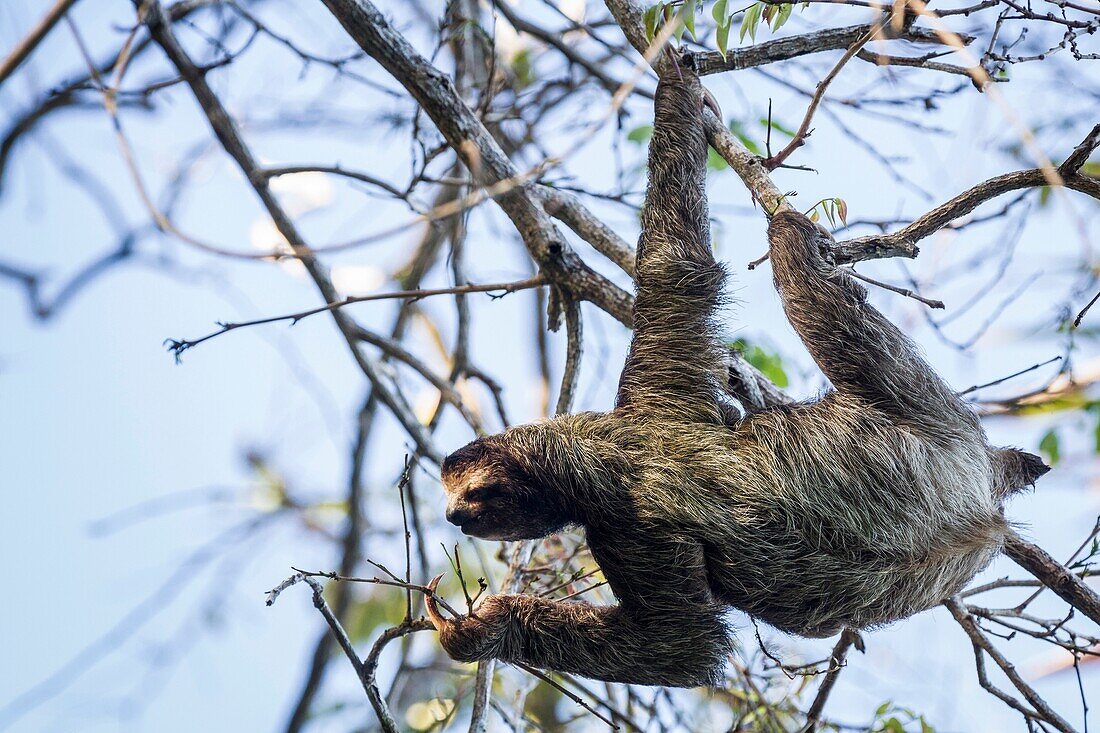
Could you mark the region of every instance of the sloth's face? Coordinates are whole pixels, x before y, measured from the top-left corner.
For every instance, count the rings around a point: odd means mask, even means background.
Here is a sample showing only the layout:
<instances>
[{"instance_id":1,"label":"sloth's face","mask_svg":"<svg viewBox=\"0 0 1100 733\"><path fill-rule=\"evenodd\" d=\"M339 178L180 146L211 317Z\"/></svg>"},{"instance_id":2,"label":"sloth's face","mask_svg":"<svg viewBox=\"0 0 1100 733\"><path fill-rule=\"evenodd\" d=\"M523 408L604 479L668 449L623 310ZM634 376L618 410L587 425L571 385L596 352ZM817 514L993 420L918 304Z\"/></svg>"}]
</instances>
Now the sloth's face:
<instances>
[{"instance_id":1,"label":"sloth's face","mask_svg":"<svg viewBox=\"0 0 1100 733\"><path fill-rule=\"evenodd\" d=\"M541 538L561 528L566 523L560 511L554 509L543 484L520 465L507 446L500 442L500 435L492 439L478 439L448 456L442 465L441 476L447 498L446 519L468 535L489 540L516 540Z\"/></svg>"}]
</instances>

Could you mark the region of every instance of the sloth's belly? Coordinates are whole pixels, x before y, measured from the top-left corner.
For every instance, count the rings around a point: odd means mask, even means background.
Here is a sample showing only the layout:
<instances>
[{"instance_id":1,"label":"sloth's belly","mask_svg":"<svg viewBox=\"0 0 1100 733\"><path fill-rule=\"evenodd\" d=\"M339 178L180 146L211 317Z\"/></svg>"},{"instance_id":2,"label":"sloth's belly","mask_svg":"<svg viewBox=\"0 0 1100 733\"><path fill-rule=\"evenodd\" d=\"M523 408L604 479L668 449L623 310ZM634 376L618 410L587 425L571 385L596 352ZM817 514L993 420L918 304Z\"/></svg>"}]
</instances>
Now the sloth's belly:
<instances>
[{"instance_id":1,"label":"sloth's belly","mask_svg":"<svg viewBox=\"0 0 1100 733\"><path fill-rule=\"evenodd\" d=\"M787 632L815 637L832 635L844 627L865 628L890 623L931 607L960 590L1001 550L1006 523L988 502L954 501L954 513L932 517L891 518L891 524L879 523L886 515L875 511L853 513L842 521L812 510L808 516L775 518L704 547L709 581L717 598ZM956 485L947 491L961 491Z\"/></svg>"}]
</instances>

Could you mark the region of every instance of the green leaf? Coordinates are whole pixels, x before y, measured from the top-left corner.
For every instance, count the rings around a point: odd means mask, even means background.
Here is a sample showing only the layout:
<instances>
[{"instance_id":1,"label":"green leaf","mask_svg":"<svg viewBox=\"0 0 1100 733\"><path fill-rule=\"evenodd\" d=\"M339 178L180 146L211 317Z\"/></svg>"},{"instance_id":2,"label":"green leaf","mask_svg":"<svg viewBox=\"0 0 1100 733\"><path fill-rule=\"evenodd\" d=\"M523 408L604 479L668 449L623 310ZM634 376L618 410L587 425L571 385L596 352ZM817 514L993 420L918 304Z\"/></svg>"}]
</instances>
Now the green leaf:
<instances>
[{"instance_id":1,"label":"green leaf","mask_svg":"<svg viewBox=\"0 0 1100 733\"><path fill-rule=\"evenodd\" d=\"M716 43L718 51L724 60L726 61L729 35L733 19L727 18L724 23L719 23L716 33ZM723 2L726 0L719 0Z\"/></svg>"},{"instance_id":2,"label":"green leaf","mask_svg":"<svg viewBox=\"0 0 1100 733\"><path fill-rule=\"evenodd\" d=\"M695 28L695 17L697 0L685 0L682 11L682 15L684 27L690 35L693 40L697 40Z\"/></svg>"},{"instance_id":3,"label":"green leaf","mask_svg":"<svg viewBox=\"0 0 1100 733\"><path fill-rule=\"evenodd\" d=\"M775 22L772 27L773 31L777 31L785 24L792 14L794 4L788 3L779 6L779 11Z\"/></svg>"},{"instance_id":4,"label":"green leaf","mask_svg":"<svg viewBox=\"0 0 1100 733\"><path fill-rule=\"evenodd\" d=\"M895 717L891 717L883 722L883 729L884 733L905 733L904 726L899 719Z\"/></svg>"},{"instance_id":5,"label":"green leaf","mask_svg":"<svg viewBox=\"0 0 1100 733\"><path fill-rule=\"evenodd\" d=\"M532 55L530 49L522 49L515 54L511 63L511 67L516 79L517 86L521 89L531 85L535 80Z\"/></svg>"},{"instance_id":6,"label":"green leaf","mask_svg":"<svg viewBox=\"0 0 1100 733\"><path fill-rule=\"evenodd\" d=\"M767 128L770 123L770 127L775 130L790 138L795 138L796 132L775 119L773 118L769 121L767 117L761 117L759 120L759 124L763 127Z\"/></svg>"},{"instance_id":7,"label":"green leaf","mask_svg":"<svg viewBox=\"0 0 1100 733\"><path fill-rule=\"evenodd\" d=\"M664 7L664 3L658 3L646 10L643 16L643 20L645 25L646 35L647 41L652 42L655 36Z\"/></svg>"},{"instance_id":8,"label":"green leaf","mask_svg":"<svg viewBox=\"0 0 1100 733\"><path fill-rule=\"evenodd\" d=\"M729 18L728 13L728 0L717 0L712 10L712 15L714 19L719 26L726 25L728 30L728 22Z\"/></svg>"},{"instance_id":9,"label":"green leaf","mask_svg":"<svg viewBox=\"0 0 1100 733\"><path fill-rule=\"evenodd\" d=\"M653 130L653 125L649 124L643 124L632 129L626 136L629 141L639 145L643 145L647 143L652 136Z\"/></svg>"},{"instance_id":10,"label":"green leaf","mask_svg":"<svg viewBox=\"0 0 1100 733\"><path fill-rule=\"evenodd\" d=\"M1060 442L1059 437L1055 429L1051 429L1041 438L1039 445L1039 450L1048 460L1051 466L1056 465L1060 459Z\"/></svg>"},{"instance_id":11,"label":"green leaf","mask_svg":"<svg viewBox=\"0 0 1100 733\"><path fill-rule=\"evenodd\" d=\"M743 41L747 32L754 42L755 40L756 31L760 21L763 7L760 3L756 3L747 9L742 19L739 35L740 41Z\"/></svg>"},{"instance_id":12,"label":"green leaf","mask_svg":"<svg viewBox=\"0 0 1100 733\"><path fill-rule=\"evenodd\" d=\"M782 357L777 353L766 349L756 344L750 343L742 338L738 338L729 345L740 352L747 362L757 369L780 388L789 387L789 378L783 366Z\"/></svg>"},{"instance_id":13,"label":"green leaf","mask_svg":"<svg viewBox=\"0 0 1100 733\"><path fill-rule=\"evenodd\" d=\"M874 716L876 720L884 715L890 708L892 704L892 700L887 700L880 705L876 710Z\"/></svg>"}]
</instances>

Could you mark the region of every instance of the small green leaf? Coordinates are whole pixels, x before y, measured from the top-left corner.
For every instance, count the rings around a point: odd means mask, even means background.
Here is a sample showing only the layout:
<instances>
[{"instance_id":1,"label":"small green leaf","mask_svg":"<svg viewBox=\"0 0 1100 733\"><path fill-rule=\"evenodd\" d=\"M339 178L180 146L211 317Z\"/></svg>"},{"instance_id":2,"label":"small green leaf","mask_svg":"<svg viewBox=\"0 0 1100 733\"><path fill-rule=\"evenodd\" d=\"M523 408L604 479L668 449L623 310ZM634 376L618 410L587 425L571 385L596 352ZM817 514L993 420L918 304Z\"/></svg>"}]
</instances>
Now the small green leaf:
<instances>
[{"instance_id":1,"label":"small green leaf","mask_svg":"<svg viewBox=\"0 0 1100 733\"><path fill-rule=\"evenodd\" d=\"M728 30L728 0L717 0L712 10L712 15L714 19L719 26L726 25Z\"/></svg>"},{"instance_id":2,"label":"small green leaf","mask_svg":"<svg viewBox=\"0 0 1100 733\"><path fill-rule=\"evenodd\" d=\"M1055 429L1051 429L1046 432L1040 441L1039 446L1039 450L1048 460L1051 466L1055 466L1060 461L1060 442L1059 437Z\"/></svg>"},{"instance_id":3,"label":"small green leaf","mask_svg":"<svg viewBox=\"0 0 1100 733\"><path fill-rule=\"evenodd\" d=\"M716 33L716 43L718 51L724 60L726 61L728 44L729 33L733 19L727 18L724 23L719 23Z\"/></svg>"},{"instance_id":4,"label":"small green leaf","mask_svg":"<svg viewBox=\"0 0 1100 733\"><path fill-rule=\"evenodd\" d=\"M842 223L846 226L847 224L847 220L848 208L846 202L840 198L833 199L836 203L838 215Z\"/></svg>"},{"instance_id":5,"label":"small green leaf","mask_svg":"<svg viewBox=\"0 0 1100 733\"><path fill-rule=\"evenodd\" d=\"M653 132L653 125L649 124L644 124L632 129L626 136L629 141L639 145L643 145L647 143L651 137Z\"/></svg>"},{"instance_id":6,"label":"small green leaf","mask_svg":"<svg viewBox=\"0 0 1100 733\"><path fill-rule=\"evenodd\" d=\"M729 128L732 134L744 145L746 149L758 156L763 154L763 152L758 144L745 131L740 121L734 120L729 123Z\"/></svg>"},{"instance_id":7,"label":"small green leaf","mask_svg":"<svg viewBox=\"0 0 1100 733\"><path fill-rule=\"evenodd\" d=\"M756 344L749 343L743 337L733 341L730 345L740 353L748 363L755 367L777 386L783 388L789 386L789 378L783 366L782 357L777 353L768 350Z\"/></svg>"},{"instance_id":8,"label":"small green leaf","mask_svg":"<svg viewBox=\"0 0 1100 733\"><path fill-rule=\"evenodd\" d=\"M796 132L773 118L770 120L770 127L775 130L785 135L790 138L795 138ZM765 117L761 117L759 121L760 125L766 128L769 126L769 120Z\"/></svg>"},{"instance_id":9,"label":"small green leaf","mask_svg":"<svg viewBox=\"0 0 1100 733\"><path fill-rule=\"evenodd\" d=\"M643 16L643 20L645 25L646 35L647 41L652 42L655 36L664 7L664 3L658 3L646 10Z\"/></svg>"},{"instance_id":10,"label":"small green leaf","mask_svg":"<svg viewBox=\"0 0 1100 733\"><path fill-rule=\"evenodd\" d=\"M761 3L756 3L747 9L742 19L739 35L739 38L742 42L747 32L754 42L757 28L761 19L762 7Z\"/></svg>"},{"instance_id":11,"label":"small green leaf","mask_svg":"<svg viewBox=\"0 0 1100 733\"><path fill-rule=\"evenodd\" d=\"M530 49L522 49L515 54L511 62L511 67L516 79L516 84L521 89L531 85L536 80L533 67L533 61Z\"/></svg>"},{"instance_id":12,"label":"small green leaf","mask_svg":"<svg viewBox=\"0 0 1100 733\"><path fill-rule=\"evenodd\" d=\"M685 0L682 11L682 15L684 27L690 35L693 40L697 40L695 28L695 17L697 0Z\"/></svg>"},{"instance_id":13,"label":"small green leaf","mask_svg":"<svg viewBox=\"0 0 1100 733\"><path fill-rule=\"evenodd\" d=\"M773 31L778 31L787 21L791 16L793 9L793 4L789 3L779 6L779 11L775 22L773 25Z\"/></svg>"}]
</instances>

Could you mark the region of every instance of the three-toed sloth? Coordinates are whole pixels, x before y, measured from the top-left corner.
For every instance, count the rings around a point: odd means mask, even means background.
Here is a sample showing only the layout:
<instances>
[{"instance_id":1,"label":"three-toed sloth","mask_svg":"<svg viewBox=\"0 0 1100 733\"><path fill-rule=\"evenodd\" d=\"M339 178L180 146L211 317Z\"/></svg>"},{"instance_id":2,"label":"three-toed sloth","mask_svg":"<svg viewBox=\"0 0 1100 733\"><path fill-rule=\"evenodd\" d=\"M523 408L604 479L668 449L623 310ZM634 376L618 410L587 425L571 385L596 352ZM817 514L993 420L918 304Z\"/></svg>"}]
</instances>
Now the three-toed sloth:
<instances>
[{"instance_id":1,"label":"three-toed sloth","mask_svg":"<svg viewBox=\"0 0 1100 733\"><path fill-rule=\"evenodd\" d=\"M1033 482L1047 470L1036 456L988 445L976 414L931 370L909 340L866 300L865 289L831 261L832 236L800 214L786 210L773 216L768 231L772 271L787 317L834 388L820 399L729 418L728 353L716 322L726 272L711 254L705 182L706 141L702 120L702 88L690 68L671 66L657 87L648 186L637 253L634 337L612 412L566 415L476 440L450 455L441 467L449 520L471 536L499 540L540 538L568 526L580 526L619 604L602 606L522 595L490 595L468 616L446 620L427 604L445 650L456 660L502 659L613 682L681 686L716 683L732 648L725 612L731 606L787 632L815 638L885 624L929 608L959 590L1001 550L1007 527L1000 504L1009 493Z\"/></svg>"}]
</instances>

